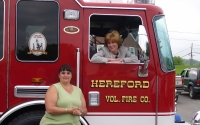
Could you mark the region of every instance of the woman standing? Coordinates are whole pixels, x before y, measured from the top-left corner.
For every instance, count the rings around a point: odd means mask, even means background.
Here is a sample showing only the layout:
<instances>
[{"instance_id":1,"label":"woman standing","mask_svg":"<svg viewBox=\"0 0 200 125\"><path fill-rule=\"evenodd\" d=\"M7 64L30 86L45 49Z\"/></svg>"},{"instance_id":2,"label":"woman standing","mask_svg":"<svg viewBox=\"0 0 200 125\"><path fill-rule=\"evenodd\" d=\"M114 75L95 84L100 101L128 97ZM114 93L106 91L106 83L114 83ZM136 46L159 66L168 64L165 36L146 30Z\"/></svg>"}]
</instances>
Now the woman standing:
<instances>
[{"instance_id":1,"label":"woman standing","mask_svg":"<svg viewBox=\"0 0 200 125\"><path fill-rule=\"evenodd\" d=\"M87 114L87 111L85 99L81 89L71 84L72 72L72 71L69 65L65 64L60 67L58 75L61 81L55 84L51 85L46 94L45 99L46 114L43 117L40 122L40 125L80 125L79 117Z\"/></svg>"}]
</instances>

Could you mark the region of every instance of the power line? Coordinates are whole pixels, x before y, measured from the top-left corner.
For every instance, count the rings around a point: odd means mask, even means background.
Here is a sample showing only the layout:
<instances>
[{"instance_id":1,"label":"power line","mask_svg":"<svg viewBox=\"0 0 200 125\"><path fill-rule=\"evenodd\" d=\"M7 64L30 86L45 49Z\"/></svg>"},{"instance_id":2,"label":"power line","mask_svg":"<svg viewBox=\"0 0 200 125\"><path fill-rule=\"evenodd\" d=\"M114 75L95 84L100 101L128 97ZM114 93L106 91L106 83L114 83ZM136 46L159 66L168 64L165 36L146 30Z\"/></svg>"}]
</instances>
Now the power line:
<instances>
[{"instance_id":1,"label":"power line","mask_svg":"<svg viewBox=\"0 0 200 125\"><path fill-rule=\"evenodd\" d=\"M177 55L175 56L183 57L192 53L188 52L187 53L179 54L181 55Z\"/></svg>"},{"instance_id":2,"label":"power line","mask_svg":"<svg viewBox=\"0 0 200 125\"><path fill-rule=\"evenodd\" d=\"M195 53L200 54L200 52L192 52Z\"/></svg>"},{"instance_id":3,"label":"power line","mask_svg":"<svg viewBox=\"0 0 200 125\"><path fill-rule=\"evenodd\" d=\"M183 33L196 34L200 34L200 33L187 32L175 31L167 31L170 32L174 32L179 33Z\"/></svg>"},{"instance_id":4,"label":"power line","mask_svg":"<svg viewBox=\"0 0 200 125\"><path fill-rule=\"evenodd\" d=\"M194 48L192 49L199 50L200 48Z\"/></svg>"},{"instance_id":5,"label":"power line","mask_svg":"<svg viewBox=\"0 0 200 125\"><path fill-rule=\"evenodd\" d=\"M183 39L171 38L168 39L180 40L191 41L200 41L200 40L195 40Z\"/></svg>"},{"instance_id":6,"label":"power line","mask_svg":"<svg viewBox=\"0 0 200 125\"><path fill-rule=\"evenodd\" d=\"M188 50L183 52L183 50L181 53L177 54L172 54L175 56L184 57L188 55L188 56L191 55L191 50L189 49L190 50L186 49ZM192 53L193 53L193 52L192 51Z\"/></svg>"},{"instance_id":7,"label":"power line","mask_svg":"<svg viewBox=\"0 0 200 125\"><path fill-rule=\"evenodd\" d=\"M174 54L177 54L188 49L190 49L190 47L187 47L187 48L180 51Z\"/></svg>"},{"instance_id":8,"label":"power line","mask_svg":"<svg viewBox=\"0 0 200 125\"><path fill-rule=\"evenodd\" d=\"M176 51L173 55L178 55L176 54L180 53L184 51L188 51L186 50L191 48L187 46L188 47L185 47L181 50L180 51ZM193 49L197 50L195 49L200 49L199 47L197 47L195 46L200 46L200 45L198 45L194 44L196 45L192 44L196 47L193 47Z\"/></svg>"},{"instance_id":9,"label":"power line","mask_svg":"<svg viewBox=\"0 0 200 125\"><path fill-rule=\"evenodd\" d=\"M180 57L184 57L190 55L192 53L189 53L183 56Z\"/></svg>"}]
</instances>

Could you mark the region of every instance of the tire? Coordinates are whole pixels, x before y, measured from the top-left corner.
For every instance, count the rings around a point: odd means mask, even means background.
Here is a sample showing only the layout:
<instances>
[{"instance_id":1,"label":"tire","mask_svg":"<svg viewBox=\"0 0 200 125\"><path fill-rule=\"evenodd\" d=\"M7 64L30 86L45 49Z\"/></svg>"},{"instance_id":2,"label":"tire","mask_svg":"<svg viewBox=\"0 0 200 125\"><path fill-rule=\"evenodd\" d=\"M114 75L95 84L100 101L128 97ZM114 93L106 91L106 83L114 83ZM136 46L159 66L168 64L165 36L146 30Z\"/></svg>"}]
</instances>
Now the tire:
<instances>
[{"instance_id":1,"label":"tire","mask_svg":"<svg viewBox=\"0 0 200 125\"><path fill-rule=\"evenodd\" d=\"M189 95L191 99L195 99L196 97L196 92L195 94L193 86L190 86L189 89Z\"/></svg>"},{"instance_id":2,"label":"tire","mask_svg":"<svg viewBox=\"0 0 200 125\"><path fill-rule=\"evenodd\" d=\"M31 111L27 112L15 117L16 118L12 120L8 125L39 125L40 121L44 114L44 111Z\"/></svg>"}]
</instances>

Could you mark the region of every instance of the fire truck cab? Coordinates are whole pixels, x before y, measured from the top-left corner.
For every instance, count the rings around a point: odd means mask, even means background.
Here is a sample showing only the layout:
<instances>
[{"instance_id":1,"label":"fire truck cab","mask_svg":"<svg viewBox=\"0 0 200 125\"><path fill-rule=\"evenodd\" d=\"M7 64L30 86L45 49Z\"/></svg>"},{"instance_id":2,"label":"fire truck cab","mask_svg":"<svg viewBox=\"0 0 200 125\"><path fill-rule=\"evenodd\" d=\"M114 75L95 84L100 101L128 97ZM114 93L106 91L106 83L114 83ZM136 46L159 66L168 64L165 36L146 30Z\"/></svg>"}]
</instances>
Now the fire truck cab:
<instances>
[{"instance_id":1,"label":"fire truck cab","mask_svg":"<svg viewBox=\"0 0 200 125\"><path fill-rule=\"evenodd\" d=\"M174 107L175 71L164 14L161 8L149 3L142 3L142 0L137 0L131 3L124 3L120 0L116 3L109 1L103 3L83 0L0 0L0 89L0 93L1 97L0 102L0 124L5 125L37 125L45 112L44 99L45 94L49 86L59 81L58 76L58 70L60 66L66 63L72 67L73 71L72 83L81 88L86 99L88 112L87 116L79 118L82 125L128 125L132 124L143 125L169 125L174 124ZM105 42L103 37L111 30L117 30L120 34L123 41L122 45L126 47L131 53L138 57L140 63L95 63L91 62L91 57L103 47Z\"/></svg>"}]
</instances>

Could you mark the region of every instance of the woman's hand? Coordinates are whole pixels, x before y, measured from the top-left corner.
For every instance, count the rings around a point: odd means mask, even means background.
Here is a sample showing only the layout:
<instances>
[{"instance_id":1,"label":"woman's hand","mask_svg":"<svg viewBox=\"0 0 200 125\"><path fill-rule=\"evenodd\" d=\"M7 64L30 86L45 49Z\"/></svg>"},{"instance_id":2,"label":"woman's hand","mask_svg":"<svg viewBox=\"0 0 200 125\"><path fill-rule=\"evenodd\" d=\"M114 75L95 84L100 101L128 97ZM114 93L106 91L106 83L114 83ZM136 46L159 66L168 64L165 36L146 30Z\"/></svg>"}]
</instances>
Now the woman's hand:
<instances>
[{"instance_id":1,"label":"woman's hand","mask_svg":"<svg viewBox=\"0 0 200 125\"><path fill-rule=\"evenodd\" d=\"M78 107L73 107L68 109L69 113L74 114L75 111L79 109Z\"/></svg>"},{"instance_id":2,"label":"woman's hand","mask_svg":"<svg viewBox=\"0 0 200 125\"><path fill-rule=\"evenodd\" d=\"M82 110L79 108L73 111L73 115L80 116L82 115Z\"/></svg>"},{"instance_id":3,"label":"woman's hand","mask_svg":"<svg viewBox=\"0 0 200 125\"><path fill-rule=\"evenodd\" d=\"M117 60L113 58L107 58L109 63L110 62Z\"/></svg>"},{"instance_id":4,"label":"woman's hand","mask_svg":"<svg viewBox=\"0 0 200 125\"><path fill-rule=\"evenodd\" d=\"M121 58L115 58L117 59L112 58L108 58L108 62L113 63L122 63L123 61L123 59Z\"/></svg>"}]
</instances>

